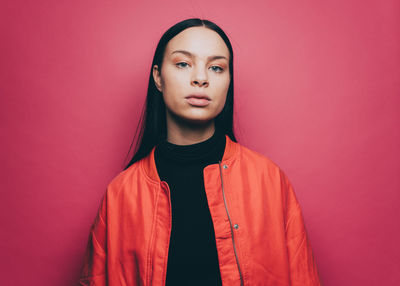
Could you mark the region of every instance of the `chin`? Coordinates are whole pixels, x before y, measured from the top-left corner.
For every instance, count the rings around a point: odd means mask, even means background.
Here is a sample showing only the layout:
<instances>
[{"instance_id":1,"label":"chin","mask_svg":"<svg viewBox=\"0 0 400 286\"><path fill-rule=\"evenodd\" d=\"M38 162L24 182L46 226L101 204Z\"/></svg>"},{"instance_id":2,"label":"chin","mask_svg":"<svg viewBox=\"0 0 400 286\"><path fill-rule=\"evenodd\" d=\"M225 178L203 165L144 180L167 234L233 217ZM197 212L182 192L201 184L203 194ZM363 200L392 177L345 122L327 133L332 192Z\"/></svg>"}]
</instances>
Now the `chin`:
<instances>
[{"instance_id":1,"label":"chin","mask_svg":"<svg viewBox=\"0 0 400 286\"><path fill-rule=\"evenodd\" d=\"M207 116L208 117L201 116L189 116L182 118L182 119L188 123L196 125L205 125L209 123L211 122L209 121L213 121L214 117L211 117Z\"/></svg>"},{"instance_id":2,"label":"chin","mask_svg":"<svg viewBox=\"0 0 400 286\"><path fill-rule=\"evenodd\" d=\"M179 121L183 123L184 124L195 125L199 126L202 125L206 125L213 121L214 119L218 114L213 113L208 110L203 109L201 110L195 110L191 109L193 110L184 110L187 112L180 112L176 113L171 110L170 111L170 115L175 121L179 122Z\"/></svg>"}]
</instances>

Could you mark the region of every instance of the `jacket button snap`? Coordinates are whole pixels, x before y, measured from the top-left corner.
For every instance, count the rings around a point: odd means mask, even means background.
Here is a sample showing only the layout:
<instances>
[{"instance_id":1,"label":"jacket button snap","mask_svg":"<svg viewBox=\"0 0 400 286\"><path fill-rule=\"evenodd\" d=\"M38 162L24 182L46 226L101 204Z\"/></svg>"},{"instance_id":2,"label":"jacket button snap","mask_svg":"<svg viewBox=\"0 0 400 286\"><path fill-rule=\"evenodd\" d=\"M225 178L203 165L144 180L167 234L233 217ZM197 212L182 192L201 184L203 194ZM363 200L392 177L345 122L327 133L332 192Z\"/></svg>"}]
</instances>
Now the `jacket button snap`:
<instances>
[{"instance_id":1,"label":"jacket button snap","mask_svg":"<svg viewBox=\"0 0 400 286\"><path fill-rule=\"evenodd\" d=\"M237 228L238 230L239 226L238 224L234 224L233 228L234 227L236 230Z\"/></svg>"},{"instance_id":2,"label":"jacket button snap","mask_svg":"<svg viewBox=\"0 0 400 286\"><path fill-rule=\"evenodd\" d=\"M228 167L225 163L223 166L224 169L227 169Z\"/></svg>"}]
</instances>

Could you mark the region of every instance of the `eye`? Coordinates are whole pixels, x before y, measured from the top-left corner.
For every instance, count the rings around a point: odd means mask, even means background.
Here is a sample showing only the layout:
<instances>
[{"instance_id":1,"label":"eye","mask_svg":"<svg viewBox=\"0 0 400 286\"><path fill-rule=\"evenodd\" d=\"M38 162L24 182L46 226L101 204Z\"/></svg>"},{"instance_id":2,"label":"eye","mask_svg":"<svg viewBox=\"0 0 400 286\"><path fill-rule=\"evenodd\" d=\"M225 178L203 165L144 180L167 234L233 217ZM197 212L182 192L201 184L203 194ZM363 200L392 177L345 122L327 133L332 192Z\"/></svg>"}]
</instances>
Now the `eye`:
<instances>
[{"instance_id":1,"label":"eye","mask_svg":"<svg viewBox=\"0 0 400 286\"><path fill-rule=\"evenodd\" d=\"M223 71L223 68L222 68L218 66L213 66L211 67L215 72L220 73Z\"/></svg>"},{"instance_id":2,"label":"eye","mask_svg":"<svg viewBox=\"0 0 400 286\"><path fill-rule=\"evenodd\" d=\"M189 65L185 62L180 62L176 64L177 67L182 68L186 67Z\"/></svg>"}]
</instances>

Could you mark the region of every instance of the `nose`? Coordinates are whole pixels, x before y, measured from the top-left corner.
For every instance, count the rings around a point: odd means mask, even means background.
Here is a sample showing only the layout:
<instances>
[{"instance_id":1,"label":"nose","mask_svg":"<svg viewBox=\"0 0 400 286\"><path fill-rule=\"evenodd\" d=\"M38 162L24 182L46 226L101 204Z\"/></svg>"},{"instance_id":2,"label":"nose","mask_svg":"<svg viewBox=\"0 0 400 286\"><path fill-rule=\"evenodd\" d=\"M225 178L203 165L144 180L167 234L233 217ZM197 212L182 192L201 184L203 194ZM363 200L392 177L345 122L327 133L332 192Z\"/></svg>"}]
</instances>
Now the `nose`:
<instances>
[{"instance_id":1,"label":"nose","mask_svg":"<svg viewBox=\"0 0 400 286\"><path fill-rule=\"evenodd\" d=\"M202 68L196 68L198 69L194 69L191 84L194 86L201 86L199 87L206 86L206 88L209 84L207 74Z\"/></svg>"}]
</instances>

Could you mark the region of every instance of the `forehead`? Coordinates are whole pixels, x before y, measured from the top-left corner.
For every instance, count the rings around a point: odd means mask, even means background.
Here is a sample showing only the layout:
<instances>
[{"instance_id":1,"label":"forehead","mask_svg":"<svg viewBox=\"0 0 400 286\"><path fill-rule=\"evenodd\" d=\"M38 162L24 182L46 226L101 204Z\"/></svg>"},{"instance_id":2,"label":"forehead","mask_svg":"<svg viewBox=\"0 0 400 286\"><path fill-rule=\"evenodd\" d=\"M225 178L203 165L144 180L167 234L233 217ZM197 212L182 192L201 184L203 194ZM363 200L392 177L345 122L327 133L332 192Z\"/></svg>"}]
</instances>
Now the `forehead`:
<instances>
[{"instance_id":1,"label":"forehead","mask_svg":"<svg viewBox=\"0 0 400 286\"><path fill-rule=\"evenodd\" d=\"M211 55L219 55L224 56L229 59L229 50L225 43L218 33L210 29L203 27L192 27L184 30L178 34L170 40L166 47L166 55L170 56L173 51L178 50L185 50L195 55L196 56L206 58Z\"/></svg>"}]
</instances>

